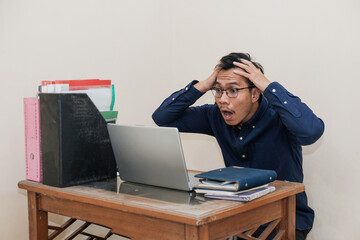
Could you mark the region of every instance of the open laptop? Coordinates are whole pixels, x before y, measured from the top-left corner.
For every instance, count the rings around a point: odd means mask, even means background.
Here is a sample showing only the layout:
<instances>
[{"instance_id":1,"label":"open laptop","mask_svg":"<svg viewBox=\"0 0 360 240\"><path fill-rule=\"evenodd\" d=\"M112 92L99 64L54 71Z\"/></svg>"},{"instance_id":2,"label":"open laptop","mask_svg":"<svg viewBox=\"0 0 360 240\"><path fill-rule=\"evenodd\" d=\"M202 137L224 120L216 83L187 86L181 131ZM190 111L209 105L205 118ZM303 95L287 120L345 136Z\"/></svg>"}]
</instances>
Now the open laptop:
<instances>
[{"instance_id":1,"label":"open laptop","mask_svg":"<svg viewBox=\"0 0 360 240\"><path fill-rule=\"evenodd\" d=\"M108 129L110 138L119 173L122 180L131 182L163 187L180 190L191 191L193 187L199 183L198 179L193 176L194 174L188 173L187 170L179 134L178 129L169 127L139 126L128 126L108 123Z\"/></svg>"}]
</instances>

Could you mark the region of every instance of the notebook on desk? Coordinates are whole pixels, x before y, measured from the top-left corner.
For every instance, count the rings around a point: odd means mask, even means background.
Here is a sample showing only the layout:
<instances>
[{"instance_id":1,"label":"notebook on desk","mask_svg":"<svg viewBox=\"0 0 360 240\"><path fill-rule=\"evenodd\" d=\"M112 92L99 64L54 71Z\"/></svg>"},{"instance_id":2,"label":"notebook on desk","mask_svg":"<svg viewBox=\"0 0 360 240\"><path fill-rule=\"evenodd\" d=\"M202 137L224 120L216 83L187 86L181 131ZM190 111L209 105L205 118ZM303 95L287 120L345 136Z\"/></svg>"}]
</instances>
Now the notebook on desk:
<instances>
[{"instance_id":1,"label":"notebook on desk","mask_svg":"<svg viewBox=\"0 0 360 240\"><path fill-rule=\"evenodd\" d=\"M112 146L119 173L122 180L132 182L187 191L191 191L194 186L200 183L193 173L188 173L187 170L178 129L178 128L146 126L129 126L114 124L108 124L108 128L110 139Z\"/></svg>"}]
</instances>

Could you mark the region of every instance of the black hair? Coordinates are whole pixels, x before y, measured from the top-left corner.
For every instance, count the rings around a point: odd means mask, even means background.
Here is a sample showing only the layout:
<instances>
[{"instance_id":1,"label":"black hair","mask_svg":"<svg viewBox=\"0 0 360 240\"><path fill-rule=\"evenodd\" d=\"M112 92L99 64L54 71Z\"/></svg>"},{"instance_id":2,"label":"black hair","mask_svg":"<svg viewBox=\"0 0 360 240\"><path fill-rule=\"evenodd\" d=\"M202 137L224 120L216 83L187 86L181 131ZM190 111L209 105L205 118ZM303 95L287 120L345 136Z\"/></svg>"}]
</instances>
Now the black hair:
<instances>
[{"instance_id":1,"label":"black hair","mask_svg":"<svg viewBox=\"0 0 360 240\"><path fill-rule=\"evenodd\" d=\"M237 66L233 64L234 61L239 62L240 62L240 59L244 59L250 61L264 74L264 71L262 65L259 63L252 61L250 54L246 53L236 53L234 52L222 57L219 62L216 66L215 68L219 67L224 70L227 70L233 68L237 68ZM249 86L254 87L256 86L248 79L246 79L248 82Z\"/></svg>"},{"instance_id":2,"label":"black hair","mask_svg":"<svg viewBox=\"0 0 360 240\"><path fill-rule=\"evenodd\" d=\"M250 54L246 53L237 53L233 52L225 56L220 59L219 64L216 65L216 67L219 67L225 70L229 70L227 69L238 67L233 64L234 61L238 62L241 60L239 59L244 59L250 61L264 74L264 70L261 64L256 62L252 61Z\"/></svg>"}]
</instances>

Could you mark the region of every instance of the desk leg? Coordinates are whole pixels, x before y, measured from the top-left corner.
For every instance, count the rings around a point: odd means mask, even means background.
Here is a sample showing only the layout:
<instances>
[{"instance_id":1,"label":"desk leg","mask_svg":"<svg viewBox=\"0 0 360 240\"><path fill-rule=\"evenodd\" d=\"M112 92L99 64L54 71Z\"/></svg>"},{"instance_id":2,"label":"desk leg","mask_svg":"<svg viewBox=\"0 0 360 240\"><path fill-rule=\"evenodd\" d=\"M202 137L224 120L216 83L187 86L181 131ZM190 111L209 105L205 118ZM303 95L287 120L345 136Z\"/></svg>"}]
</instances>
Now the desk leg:
<instances>
[{"instance_id":1,"label":"desk leg","mask_svg":"<svg viewBox=\"0 0 360 240\"><path fill-rule=\"evenodd\" d=\"M28 194L28 206L29 228L29 239L32 240L43 240L48 239L48 213L40 210L39 207L39 198L37 194L33 192L28 191L27 196Z\"/></svg>"},{"instance_id":2,"label":"desk leg","mask_svg":"<svg viewBox=\"0 0 360 240\"><path fill-rule=\"evenodd\" d=\"M185 225L185 239L188 240L208 240L209 238L209 232L208 225L204 225L197 227L198 226Z\"/></svg>"},{"instance_id":3,"label":"desk leg","mask_svg":"<svg viewBox=\"0 0 360 240\"><path fill-rule=\"evenodd\" d=\"M296 197L297 196L293 195L287 198L283 199L283 217L279 225L280 232L283 229L285 233L284 239L293 240L295 240L295 226L296 206Z\"/></svg>"}]
</instances>

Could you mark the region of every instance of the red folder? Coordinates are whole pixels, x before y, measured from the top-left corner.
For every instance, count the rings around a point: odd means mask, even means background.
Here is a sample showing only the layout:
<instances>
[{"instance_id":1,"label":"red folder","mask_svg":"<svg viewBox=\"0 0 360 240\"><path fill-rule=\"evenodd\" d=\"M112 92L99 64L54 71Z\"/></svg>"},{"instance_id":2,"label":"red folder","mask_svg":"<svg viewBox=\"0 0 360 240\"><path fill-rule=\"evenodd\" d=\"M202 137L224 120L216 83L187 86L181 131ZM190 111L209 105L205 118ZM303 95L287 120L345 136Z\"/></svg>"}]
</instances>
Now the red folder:
<instances>
[{"instance_id":1,"label":"red folder","mask_svg":"<svg viewBox=\"0 0 360 240\"><path fill-rule=\"evenodd\" d=\"M40 128L40 104L39 99L34 97L32 98L24 98L24 111L25 133L25 149L26 171L26 179L38 182L42 182L42 172L41 153L41 149L40 145L41 141Z\"/></svg>"}]
</instances>

